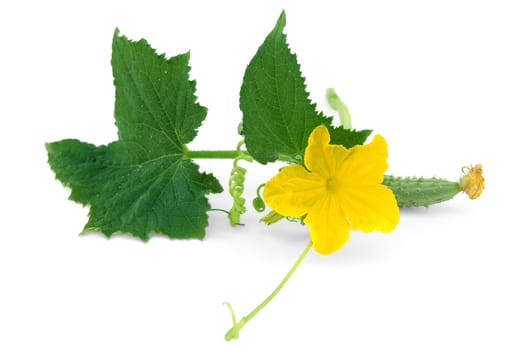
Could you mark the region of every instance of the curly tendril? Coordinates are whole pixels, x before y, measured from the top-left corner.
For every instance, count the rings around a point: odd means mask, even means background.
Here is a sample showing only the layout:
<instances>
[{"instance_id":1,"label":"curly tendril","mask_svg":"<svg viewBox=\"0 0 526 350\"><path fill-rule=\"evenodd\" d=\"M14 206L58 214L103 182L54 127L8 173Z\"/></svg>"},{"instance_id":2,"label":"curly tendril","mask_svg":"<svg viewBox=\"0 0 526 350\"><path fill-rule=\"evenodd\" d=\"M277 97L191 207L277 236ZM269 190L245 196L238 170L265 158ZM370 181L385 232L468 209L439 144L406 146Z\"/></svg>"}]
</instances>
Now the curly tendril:
<instances>
[{"instance_id":1,"label":"curly tendril","mask_svg":"<svg viewBox=\"0 0 526 350\"><path fill-rule=\"evenodd\" d=\"M245 177L247 170L238 164L241 159L248 162L252 162L254 158L243 152L241 148L244 144L244 139L238 143L236 150L238 151L238 156L234 159L233 166L228 183L229 185L229 192L233 200L233 204L228 216L232 226L240 225L240 220L241 216L246 210L245 204L246 200L243 197Z\"/></svg>"},{"instance_id":2,"label":"curly tendril","mask_svg":"<svg viewBox=\"0 0 526 350\"><path fill-rule=\"evenodd\" d=\"M264 183L260 185L259 185L256 192L256 197L253 199L252 203L255 210L259 212L263 212L266 208L266 206L262 197L261 196L260 192L261 190L265 185L265 183Z\"/></svg>"}]
</instances>

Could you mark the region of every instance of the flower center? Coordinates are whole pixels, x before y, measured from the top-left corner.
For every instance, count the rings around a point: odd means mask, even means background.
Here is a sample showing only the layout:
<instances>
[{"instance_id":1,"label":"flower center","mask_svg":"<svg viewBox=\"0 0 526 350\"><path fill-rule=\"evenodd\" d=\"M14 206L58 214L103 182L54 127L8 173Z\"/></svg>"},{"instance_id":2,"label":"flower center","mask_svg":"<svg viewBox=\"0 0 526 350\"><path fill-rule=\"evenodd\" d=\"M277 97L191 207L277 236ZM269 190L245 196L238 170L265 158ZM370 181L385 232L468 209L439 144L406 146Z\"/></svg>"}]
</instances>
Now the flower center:
<instances>
[{"instance_id":1,"label":"flower center","mask_svg":"<svg viewBox=\"0 0 526 350\"><path fill-rule=\"evenodd\" d=\"M326 180L326 189L329 191L335 191L337 188L337 180L333 178L330 178Z\"/></svg>"}]
</instances>

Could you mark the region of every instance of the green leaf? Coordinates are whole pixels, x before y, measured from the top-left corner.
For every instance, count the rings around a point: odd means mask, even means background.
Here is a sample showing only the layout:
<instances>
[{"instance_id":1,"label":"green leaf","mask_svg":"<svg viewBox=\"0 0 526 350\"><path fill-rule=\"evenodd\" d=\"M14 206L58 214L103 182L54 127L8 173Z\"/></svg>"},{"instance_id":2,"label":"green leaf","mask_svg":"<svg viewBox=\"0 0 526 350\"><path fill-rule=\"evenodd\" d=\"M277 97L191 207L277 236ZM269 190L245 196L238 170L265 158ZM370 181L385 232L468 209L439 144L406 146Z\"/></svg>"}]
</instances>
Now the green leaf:
<instances>
[{"instance_id":1,"label":"green leaf","mask_svg":"<svg viewBox=\"0 0 526 350\"><path fill-rule=\"evenodd\" d=\"M106 146L98 146L70 139L47 144L48 162L61 182L72 189L70 199L90 206L89 219L83 231L100 231L108 237L117 232L129 233L146 241L154 233L164 234L172 238L203 238L208 221L207 212L210 208L206 194L222 192L222 187L213 175L200 172L197 165L185 157L185 145L197 135L197 129L206 116L206 109L196 102L194 81L189 80L189 54L178 55L169 59L157 54L144 39L133 43L116 30L113 41L112 64L116 92L115 117L119 139Z\"/></svg>"},{"instance_id":2,"label":"green leaf","mask_svg":"<svg viewBox=\"0 0 526 350\"><path fill-rule=\"evenodd\" d=\"M240 93L240 107L243 114L243 129L247 150L257 161L264 164L279 159L285 159L295 162L302 162L309 135L316 126L324 124L328 127L331 134L331 142L349 147L363 143L371 132L370 130L358 131L332 127L332 120L316 110L315 104L310 100L296 55L292 53L287 43L286 36L283 32L286 23L285 12L282 12L274 28L266 38L249 64L246 69Z\"/></svg>"},{"instance_id":3,"label":"green leaf","mask_svg":"<svg viewBox=\"0 0 526 350\"><path fill-rule=\"evenodd\" d=\"M355 130L357 129L350 130L346 129L342 126L336 127L336 128L331 126L329 129L331 137L331 144L337 144L342 145L348 148L352 147L356 145L361 145L365 142L368 137L372 132L372 130Z\"/></svg>"}]
</instances>

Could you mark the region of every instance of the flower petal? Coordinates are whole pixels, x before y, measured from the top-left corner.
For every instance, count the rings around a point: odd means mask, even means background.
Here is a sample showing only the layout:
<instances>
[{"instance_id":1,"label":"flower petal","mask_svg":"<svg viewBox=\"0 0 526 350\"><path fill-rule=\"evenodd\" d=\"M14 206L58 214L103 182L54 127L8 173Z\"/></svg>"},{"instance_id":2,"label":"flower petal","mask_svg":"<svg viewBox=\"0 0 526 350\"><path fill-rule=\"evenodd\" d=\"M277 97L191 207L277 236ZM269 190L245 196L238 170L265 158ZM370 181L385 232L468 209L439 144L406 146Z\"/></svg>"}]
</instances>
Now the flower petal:
<instances>
[{"instance_id":1,"label":"flower petal","mask_svg":"<svg viewBox=\"0 0 526 350\"><path fill-rule=\"evenodd\" d=\"M318 200L324 196L326 192L325 181L317 174L308 172L303 166L297 165L291 165L284 168L276 175L267 182L264 188L264 200L271 208L283 216L300 217L304 215Z\"/></svg>"},{"instance_id":2,"label":"flower petal","mask_svg":"<svg viewBox=\"0 0 526 350\"><path fill-rule=\"evenodd\" d=\"M378 184L382 183L384 172L388 169L387 159L388 153L386 140L380 135L376 135L369 144L363 145L357 145L350 149L351 155L342 163L338 177L347 183L355 185Z\"/></svg>"},{"instance_id":3,"label":"flower petal","mask_svg":"<svg viewBox=\"0 0 526 350\"><path fill-rule=\"evenodd\" d=\"M309 227L314 250L321 254L329 254L338 250L346 243L350 236L350 225L343 212L335 195L326 195L313 206L306 217L305 222Z\"/></svg>"},{"instance_id":4,"label":"flower petal","mask_svg":"<svg viewBox=\"0 0 526 350\"><path fill-rule=\"evenodd\" d=\"M304 161L307 168L313 173L317 173L326 179L333 177L341 171L341 166L345 160L353 153L348 149L340 145L329 145L330 139L330 135L326 126L322 124L315 128L310 135L308 145L305 152L305 157Z\"/></svg>"},{"instance_id":5,"label":"flower petal","mask_svg":"<svg viewBox=\"0 0 526 350\"><path fill-rule=\"evenodd\" d=\"M376 185L357 187L351 185L341 186L341 191L338 193L340 205L350 223L353 230L359 230L365 232L378 231L386 233L394 229L398 223L400 216L399 209L394 194L387 186L381 185Z\"/></svg>"}]
</instances>

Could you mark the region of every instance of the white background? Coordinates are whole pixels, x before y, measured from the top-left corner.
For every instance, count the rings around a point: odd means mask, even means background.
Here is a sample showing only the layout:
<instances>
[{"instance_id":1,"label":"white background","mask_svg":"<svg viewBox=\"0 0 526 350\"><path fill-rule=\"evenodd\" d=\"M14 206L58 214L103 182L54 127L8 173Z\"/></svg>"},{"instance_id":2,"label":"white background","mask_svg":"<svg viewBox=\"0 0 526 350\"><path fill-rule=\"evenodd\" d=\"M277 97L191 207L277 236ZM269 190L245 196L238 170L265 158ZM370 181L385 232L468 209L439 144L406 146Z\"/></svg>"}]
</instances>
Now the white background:
<instances>
[{"instance_id":1,"label":"white background","mask_svg":"<svg viewBox=\"0 0 526 350\"><path fill-rule=\"evenodd\" d=\"M100 2L17 1L0 5L1 218L0 245L0 349L272 349L276 348L365 349L526 349L526 232L524 228L524 144L523 121L526 116L526 13L521 1L416 1L276 2L184 1ZM390 174L438 176L456 180L463 165L483 163L487 190L474 202L462 194L444 205L402 211L400 224L390 235L354 233L344 249L327 257L311 252L279 296L243 329L240 340L228 344L221 339L230 326L230 317L222 301L230 300L240 317L254 308L279 282L308 241L306 228L288 222L267 227L257 222L260 215L250 209L241 228L230 228L224 214L212 212L205 241L173 241L158 236L145 243L122 235L108 240L97 233L79 237L89 210L67 200L70 191L56 181L46 162L44 143L71 137L101 145L117 138L113 118L114 91L110 64L112 35L116 26L131 39L146 38L158 51L173 55L191 50L192 77L197 80L199 101L210 111L191 149L232 149L237 143L236 127L240 119L238 94L244 69L284 8L287 12L289 43L299 58L313 100L329 113L323 99L325 88L334 86L350 107L356 128L371 128L385 136L389 144ZM250 165L247 177L248 196L277 170L275 166ZM201 161L202 169L214 172L225 186L231 161ZM228 208L230 203L227 193L211 196L213 207Z\"/></svg>"}]
</instances>

